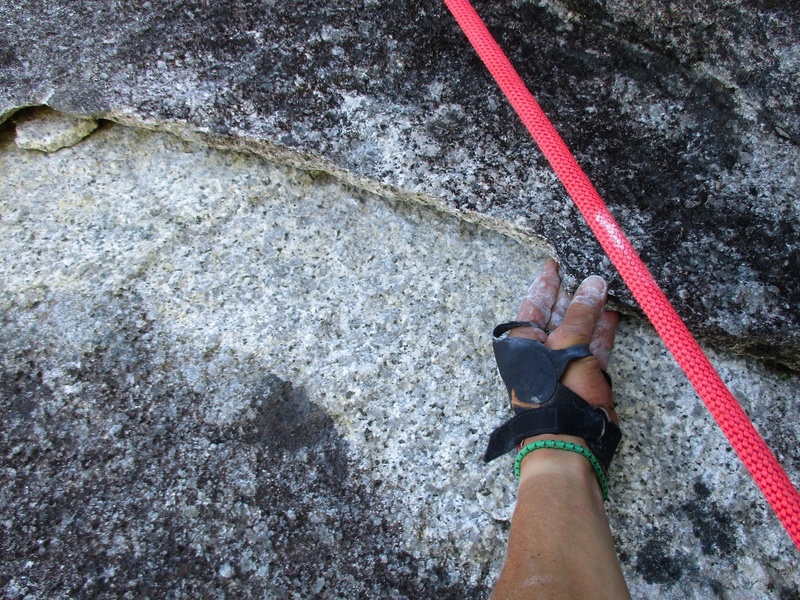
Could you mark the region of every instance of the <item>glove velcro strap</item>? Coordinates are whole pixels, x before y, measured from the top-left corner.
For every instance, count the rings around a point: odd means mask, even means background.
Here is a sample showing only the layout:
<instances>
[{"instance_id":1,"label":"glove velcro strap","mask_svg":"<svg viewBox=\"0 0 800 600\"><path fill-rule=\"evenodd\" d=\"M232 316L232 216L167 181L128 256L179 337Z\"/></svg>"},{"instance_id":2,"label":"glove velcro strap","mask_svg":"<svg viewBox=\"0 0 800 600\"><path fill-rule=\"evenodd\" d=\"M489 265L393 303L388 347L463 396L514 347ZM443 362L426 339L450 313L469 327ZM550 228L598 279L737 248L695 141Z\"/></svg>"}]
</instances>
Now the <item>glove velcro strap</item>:
<instances>
[{"instance_id":1,"label":"glove velcro strap","mask_svg":"<svg viewBox=\"0 0 800 600\"><path fill-rule=\"evenodd\" d=\"M603 410L590 405L578 395L561 384L557 384L557 388L551 400L546 406L521 412L507 421L492 432L484 459L487 463L515 448L526 438L543 434L555 434L570 435L583 438L593 453L607 471L621 436L619 428L611 421Z\"/></svg>"}]
</instances>

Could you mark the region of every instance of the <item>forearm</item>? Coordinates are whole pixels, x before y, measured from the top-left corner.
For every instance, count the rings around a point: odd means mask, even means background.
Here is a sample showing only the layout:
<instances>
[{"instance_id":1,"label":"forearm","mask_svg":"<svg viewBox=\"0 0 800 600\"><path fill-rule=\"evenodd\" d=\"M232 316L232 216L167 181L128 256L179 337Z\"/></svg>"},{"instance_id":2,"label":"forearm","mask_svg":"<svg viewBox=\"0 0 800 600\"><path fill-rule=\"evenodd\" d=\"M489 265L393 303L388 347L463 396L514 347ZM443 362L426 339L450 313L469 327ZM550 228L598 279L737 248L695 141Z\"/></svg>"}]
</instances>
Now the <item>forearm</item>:
<instances>
[{"instance_id":1,"label":"forearm","mask_svg":"<svg viewBox=\"0 0 800 600\"><path fill-rule=\"evenodd\" d=\"M620 567L603 504L602 495L594 471L586 458L575 453L559 450L540 449L526 456L522 463L517 505L513 516L506 562L492 599L533 599L630 598ZM565 436L548 436L575 442L583 441Z\"/></svg>"}]
</instances>

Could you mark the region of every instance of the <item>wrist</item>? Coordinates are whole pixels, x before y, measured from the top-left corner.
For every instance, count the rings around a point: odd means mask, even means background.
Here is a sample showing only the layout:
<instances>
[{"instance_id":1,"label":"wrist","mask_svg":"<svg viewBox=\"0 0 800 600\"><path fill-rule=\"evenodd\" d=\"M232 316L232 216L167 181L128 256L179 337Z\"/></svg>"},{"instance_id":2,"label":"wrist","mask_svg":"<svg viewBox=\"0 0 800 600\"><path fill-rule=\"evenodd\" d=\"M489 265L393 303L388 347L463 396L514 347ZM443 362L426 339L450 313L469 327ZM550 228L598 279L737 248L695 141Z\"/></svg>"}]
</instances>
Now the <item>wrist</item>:
<instances>
[{"instance_id":1,"label":"wrist","mask_svg":"<svg viewBox=\"0 0 800 600\"><path fill-rule=\"evenodd\" d=\"M521 486L530 483L550 487L567 484L575 490L595 495L603 499L607 499L607 486L605 473L600 463L587 447L583 439L573 436L548 434L528 438L524 441L515 463L515 470Z\"/></svg>"},{"instance_id":2,"label":"wrist","mask_svg":"<svg viewBox=\"0 0 800 600\"><path fill-rule=\"evenodd\" d=\"M521 444L520 448L537 441L552 440L562 441L576 444L584 448L589 449L588 445L582 437L560 434L541 434L524 439Z\"/></svg>"},{"instance_id":3,"label":"wrist","mask_svg":"<svg viewBox=\"0 0 800 600\"><path fill-rule=\"evenodd\" d=\"M540 448L526 455L522 460L520 466L520 481L530 476L549 475L553 474L580 477L588 476L590 480L594 480L595 474L593 467L585 457L573 452L565 451L561 449Z\"/></svg>"}]
</instances>

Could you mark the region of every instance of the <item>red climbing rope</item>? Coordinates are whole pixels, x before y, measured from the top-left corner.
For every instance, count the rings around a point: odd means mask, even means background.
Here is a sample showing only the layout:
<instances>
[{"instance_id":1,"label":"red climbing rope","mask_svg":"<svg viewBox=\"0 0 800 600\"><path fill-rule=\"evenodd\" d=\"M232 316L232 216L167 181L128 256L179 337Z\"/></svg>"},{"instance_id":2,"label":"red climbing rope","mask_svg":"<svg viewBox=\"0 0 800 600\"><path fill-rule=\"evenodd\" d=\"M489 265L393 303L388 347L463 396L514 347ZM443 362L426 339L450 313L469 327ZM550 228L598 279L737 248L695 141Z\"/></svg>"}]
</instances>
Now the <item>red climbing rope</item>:
<instances>
[{"instance_id":1,"label":"red climbing rope","mask_svg":"<svg viewBox=\"0 0 800 600\"><path fill-rule=\"evenodd\" d=\"M775 457L729 390L654 279L566 145L523 82L468 0L444 0L446 4L478 54L542 151L634 296L677 361L783 524L796 546L800 551L800 495Z\"/></svg>"}]
</instances>

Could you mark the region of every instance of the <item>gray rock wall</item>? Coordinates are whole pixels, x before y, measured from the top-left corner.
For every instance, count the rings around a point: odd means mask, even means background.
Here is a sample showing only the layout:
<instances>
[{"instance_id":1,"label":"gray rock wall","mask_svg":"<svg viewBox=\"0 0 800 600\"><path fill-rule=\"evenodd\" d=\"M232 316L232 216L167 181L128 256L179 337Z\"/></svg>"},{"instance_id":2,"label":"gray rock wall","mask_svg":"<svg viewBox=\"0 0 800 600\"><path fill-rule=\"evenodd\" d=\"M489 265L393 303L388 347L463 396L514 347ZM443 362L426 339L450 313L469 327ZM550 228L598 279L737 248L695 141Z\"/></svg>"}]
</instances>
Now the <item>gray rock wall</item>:
<instances>
[{"instance_id":1,"label":"gray rock wall","mask_svg":"<svg viewBox=\"0 0 800 600\"><path fill-rule=\"evenodd\" d=\"M797 31L800 26L799 15L795 3L788 1L730 1L700 2L681 0L664 5L649 2L568 0L562 3L548 3L554 7L566 7L581 18L603 23L619 35L651 49L677 62L683 67L700 71L731 93L742 109L783 138L797 143L800 138L800 115L797 110L800 98L797 79L798 65Z\"/></svg>"},{"instance_id":2,"label":"gray rock wall","mask_svg":"<svg viewBox=\"0 0 800 600\"><path fill-rule=\"evenodd\" d=\"M571 277L586 268L616 277L581 220L440 2L273 3L234 1L210 3L176 0L142 4L73 2L5 3L0 34L0 115L8 115L21 106L46 104L65 112L137 123L215 140L333 173L362 187L436 204L526 239L537 237L552 245ZM797 32L798 9L793 2L673 2L638 2L478 3L478 8L605 197L656 276L693 330L715 344L798 366L800 292L797 120L798 77ZM625 288L615 279L614 290L621 307L636 311Z\"/></svg>"},{"instance_id":3,"label":"gray rock wall","mask_svg":"<svg viewBox=\"0 0 800 600\"><path fill-rule=\"evenodd\" d=\"M294 170L244 153L220 151L170 136L105 124L79 144L48 154L15 146L11 126L0 134L0 292L0 457L0 588L6 598L126 597L349 598L486 598L500 568L515 494L510 456L484 466L482 452L490 429L507 417L506 399L491 356L489 333L494 323L509 317L547 251L416 203L391 201L343 185L325 174ZM652 330L631 318L623 320L611 368L625 437L612 468L612 499L607 506L626 577L636 598L788 598L800 591L795 548ZM758 363L711 350L712 359L796 482L800 476L797 373L769 371Z\"/></svg>"},{"instance_id":4,"label":"gray rock wall","mask_svg":"<svg viewBox=\"0 0 800 600\"><path fill-rule=\"evenodd\" d=\"M0 586L8 598L127 597L487 597L502 562L515 491L509 461L480 462L486 435L507 414L487 339L493 324L514 314L516 299L546 255L557 255L571 284L592 270L613 279L614 303L626 312L611 368L625 437L612 469L612 500L607 506L626 577L636 598L799 598L796 551L709 416L637 309L572 206L441 4L282 2L0 2L0 353ZM789 2L575 2L478 3L478 7L646 260L794 481L800 485L798 372L755 361L747 355L799 366L797 7Z\"/></svg>"}]
</instances>

